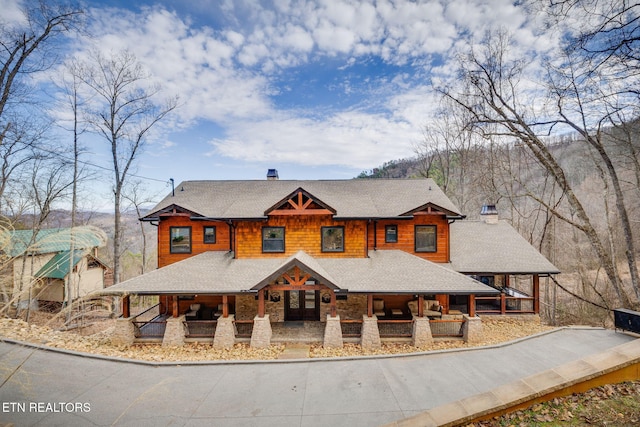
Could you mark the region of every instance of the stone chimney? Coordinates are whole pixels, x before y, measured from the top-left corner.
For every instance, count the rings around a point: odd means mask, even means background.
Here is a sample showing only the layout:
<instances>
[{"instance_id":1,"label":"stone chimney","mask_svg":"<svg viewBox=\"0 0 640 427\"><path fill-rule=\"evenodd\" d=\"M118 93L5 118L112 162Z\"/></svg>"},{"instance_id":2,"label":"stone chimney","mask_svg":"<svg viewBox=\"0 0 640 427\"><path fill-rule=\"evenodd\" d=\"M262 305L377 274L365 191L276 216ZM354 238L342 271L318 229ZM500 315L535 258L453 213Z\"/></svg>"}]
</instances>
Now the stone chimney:
<instances>
[{"instance_id":1,"label":"stone chimney","mask_svg":"<svg viewBox=\"0 0 640 427\"><path fill-rule=\"evenodd\" d=\"M497 224L499 217L497 209L495 204L486 204L482 206L480 215L483 221L488 224Z\"/></svg>"},{"instance_id":2,"label":"stone chimney","mask_svg":"<svg viewBox=\"0 0 640 427\"><path fill-rule=\"evenodd\" d=\"M267 180L278 180L279 178L277 169L268 169L267 176Z\"/></svg>"}]
</instances>

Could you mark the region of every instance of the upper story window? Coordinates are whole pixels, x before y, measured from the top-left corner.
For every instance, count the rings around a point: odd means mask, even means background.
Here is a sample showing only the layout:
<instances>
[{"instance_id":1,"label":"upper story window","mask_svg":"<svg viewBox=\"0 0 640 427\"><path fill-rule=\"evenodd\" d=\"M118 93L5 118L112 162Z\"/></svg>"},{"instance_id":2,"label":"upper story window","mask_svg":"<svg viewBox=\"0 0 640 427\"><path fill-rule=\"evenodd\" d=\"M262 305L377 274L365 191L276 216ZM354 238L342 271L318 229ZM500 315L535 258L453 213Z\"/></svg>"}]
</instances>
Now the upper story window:
<instances>
[{"instance_id":1,"label":"upper story window","mask_svg":"<svg viewBox=\"0 0 640 427\"><path fill-rule=\"evenodd\" d=\"M264 227L262 230L262 251L265 252L276 252L276 253L285 251L285 241L284 239L285 231L284 227Z\"/></svg>"},{"instance_id":2,"label":"upper story window","mask_svg":"<svg viewBox=\"0 0 640 427\"><path fill-rule=\"evenodd\" d=\"M203 229L203 242L206 244L212 244L216 243L216 227L214 226L205 226Z\"/></svg>"},{"instance_id":3,"label":"upper story window","mask_svg":"<svg viewBox=\"0 0 640 427\"><path fill-rule=\"evenodd\" d=\"M191 227L170 227L170 253L191 253Z\"/></svg>"},{"instance_id":4,"label":"upper story window","mask_svg":"<svg viewBox=\"0 0 640 427\"><path fill-rule=\"evenodd\" d=\"M415 225L415 252L437 252L436 237L436 225Z\"/></svg>"},{"instance_id":5,"label":"upper story window","mask_svg":"<svg viewBox=\"0 0 640 427\"><path fill-rule=\"evenodd\" d=\"M398 243L397 225L386 225L385 228L385 242L388 243Z\"/></svg>"},{"instance_id":6,"label":"upper story window","mask_svg":"<svg viewBox=\"0 0 640 427\"><path fill-rule=\"evenodd\" d=\"M344 227L340 226L334 226L330 227L321 227L322 252L344 252Z\"/></svg>"}]
</instances>

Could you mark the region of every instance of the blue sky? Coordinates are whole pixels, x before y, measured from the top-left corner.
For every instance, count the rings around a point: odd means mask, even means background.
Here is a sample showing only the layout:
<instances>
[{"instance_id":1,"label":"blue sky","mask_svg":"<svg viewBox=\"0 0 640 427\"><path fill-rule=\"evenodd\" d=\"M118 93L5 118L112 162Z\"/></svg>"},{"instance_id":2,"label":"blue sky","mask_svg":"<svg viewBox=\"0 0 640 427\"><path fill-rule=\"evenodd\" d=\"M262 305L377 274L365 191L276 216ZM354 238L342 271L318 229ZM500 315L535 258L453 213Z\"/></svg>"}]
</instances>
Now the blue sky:
<instances>
[{"instance_id":1,"label":"blue sky","mask_svg":"<svg viewBox=\"0 0 640 427\"><path fill-rule=\"evenodd\" d=\"M521 7L504 0L367 1L247 0L189 0L171 1L89 0L85 3L92 39L77 39L72 54L82 57L83 51L97 47L105 52L129 49L162 86L163 94L180 96L180 107L155 130L137 164L136 175L144 177L150 192L169 192L166 182L173 177L176 182L193 179L263 179L268 168L278 168L281 179L349 179L388 160L414 156L414 146L422 141L422 131L437 105L431 82L450 78L455 52L480 39L487 28L503 27L512 33L522 49L541 48L554 42ZM95 146L89 155L94 162L108 162L108 152ZM9 19L19 0L0 0L0 8Z\"/></svg>"}]
</instances>

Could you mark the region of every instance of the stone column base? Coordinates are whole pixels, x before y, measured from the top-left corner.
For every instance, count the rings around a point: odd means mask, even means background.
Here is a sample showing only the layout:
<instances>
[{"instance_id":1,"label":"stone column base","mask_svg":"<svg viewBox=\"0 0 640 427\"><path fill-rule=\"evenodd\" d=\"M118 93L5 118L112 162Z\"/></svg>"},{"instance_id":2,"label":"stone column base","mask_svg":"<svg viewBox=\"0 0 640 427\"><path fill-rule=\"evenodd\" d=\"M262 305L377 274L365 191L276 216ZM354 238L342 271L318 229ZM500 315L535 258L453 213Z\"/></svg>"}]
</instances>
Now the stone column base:
<instances>
[{"instance_id":1,"label":"stone column base","mask_svg":"<svg viewBox=\"0 0 640 427\"><path fill-rule=\"evenodd\" d=\"M184 315L177 317L172 317L168 319L167 318L165 331L162 343L162 346L180 346L184 345L185 341L185 334L186 332L184 323L185 319Z\"/></svg>"},{"instance_id":2,"label":"stone column base","mask_svg":"<svg viewBox=\"0 0 640 427\"><path fill-rule=\"evenodd\" d=\"M257 316L254 319L253 328L251 337L250 346L256 348L266 348L270 346L270 342L272 335L272 330L270 322L269 315L265 315L265 316L261 318Z\"/></svg>"},{"instance_id":3,"label":"stone column base","mask_svg":"<svg viewBox=\"0 0 640 427\"><path fill-rule=\"evenodd\" d=\"M367 315L363 315L363 321L361 335L361 345L363 349L371 350L381 348L381 343L378 325L376 316L368 317Z\"/></svg>"},{"instance_id":4,"label":"stone column base","mask_svg":"<svg viewBox=\"0 0 640 427\"><path fill-rule=\"evenodd\" d=\"M340 316L331 317L328 313L325 327L323 345L324 348L343 348L343 342L342 331L340 323Z\"/></svg>"},{"instance_id":5,"label":"stone column base","mask_svg":"<svg viewBox=\"0 0 640 427\"><path fill-rule=\"evenodd\" d=\"M235 343L235 339L237 330L234 321L234 315L230 315L227 317L218 317L213 342L213 347L217 348L221 348L225 349L232 348Z\"/></svg>"},{"instance_id":6,"label":"stone column base","mask_svg":"<svg viewBox=\"0 0 640 427\"><path fill-rule=\"evenodd\" d=\"M466 314L463 317L465 321L463 325L463 338L465 342L470 343L476 343L482 341L483 332L482 323L480 317L471 317Z\"/></svg>"},{"instance_id":7,"label":"stone column base","mask_svg":"<svg viewBox=\"0 0 640 427\"><path fill-rule=\"evenodd\" d=\"M421 317L413 316L412 345L416 347L422 347L433 343L433 339L430 326L429 319L428 317Z\"/></svg>"},{"instance_id":8,"label":"stone column base","mask_svg":"<svg viewBox=\"0 0 640 427\"><path fill-rule=\"evenodd\" d=\"M111 335L110 341L112 345L117 346L131 346L135 340L136 328L133 322L134 318L129 317L127 318L120 318L116 319L115 329Z\"/></svg>"}]
</instances>

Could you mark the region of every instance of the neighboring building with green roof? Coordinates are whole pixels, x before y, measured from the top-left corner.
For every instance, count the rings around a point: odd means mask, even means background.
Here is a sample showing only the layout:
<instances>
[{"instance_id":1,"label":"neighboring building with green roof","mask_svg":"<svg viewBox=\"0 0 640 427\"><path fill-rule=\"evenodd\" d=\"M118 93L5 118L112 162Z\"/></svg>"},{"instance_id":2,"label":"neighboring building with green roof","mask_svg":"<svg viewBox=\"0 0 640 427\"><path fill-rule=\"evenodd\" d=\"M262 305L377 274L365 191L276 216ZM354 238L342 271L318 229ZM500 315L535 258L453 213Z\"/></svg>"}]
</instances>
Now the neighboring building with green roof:
<instances>
[{"instance_id":1,"label":"neighboring building with green roof","mask_svg":"<svg viewBox=\"0 0 640 427\"><path fill-rule=\"evenodd\" d=\"M83 226L84 227L44 229L37 232L30 230L0 230L1 253L8 258L2 289L2 297L5 302L12 301L15 305L19 301L37 300L39 304L48 305L58 309L67 299L67 292L72 292L72 300L105 287L105 274L109 269L106 263L98 258L98 248L106 246L107 236L103 231L95 227Z\"/></svg>"}]
</instances>

